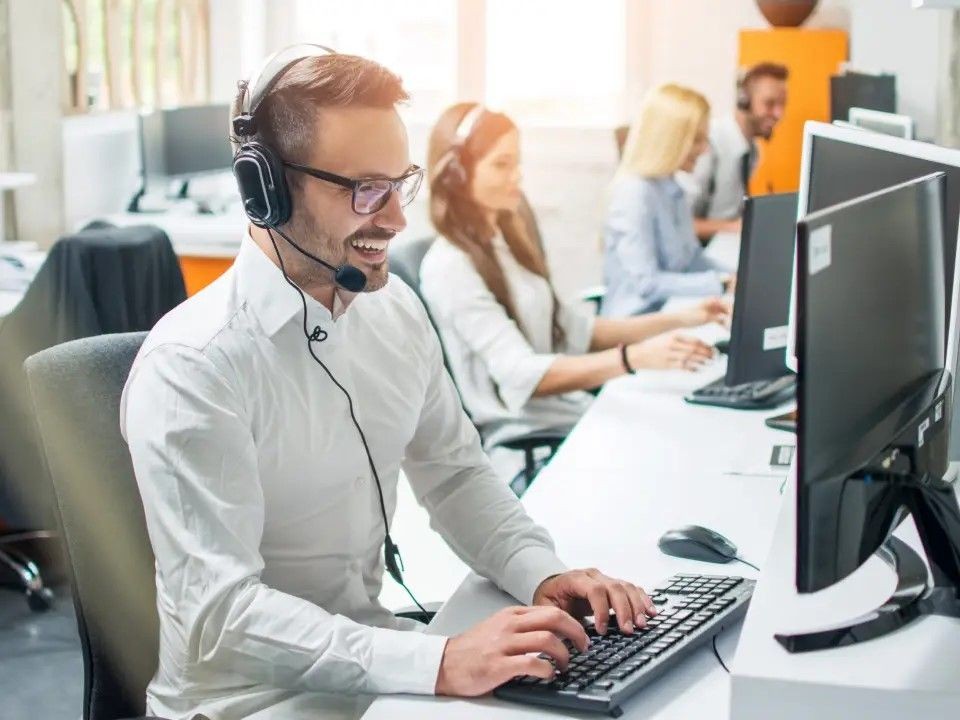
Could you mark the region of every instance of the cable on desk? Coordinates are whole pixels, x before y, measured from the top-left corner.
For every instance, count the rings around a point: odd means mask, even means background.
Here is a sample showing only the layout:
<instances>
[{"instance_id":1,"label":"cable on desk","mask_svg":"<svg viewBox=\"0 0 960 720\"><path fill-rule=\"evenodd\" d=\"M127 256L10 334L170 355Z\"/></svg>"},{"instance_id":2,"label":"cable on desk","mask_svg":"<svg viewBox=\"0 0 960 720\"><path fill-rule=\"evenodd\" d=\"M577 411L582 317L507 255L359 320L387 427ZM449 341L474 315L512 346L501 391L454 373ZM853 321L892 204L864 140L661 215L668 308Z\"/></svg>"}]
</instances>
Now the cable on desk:
<instances>
[{"instance_id":1,"label":"cable on desk","mask_svg":"<svg viewBox=\"0 0 960 720\"><path fill-rule=\"evenodd\" d=\"M717 646L717 634L712 639L712 645L713 653L723 669L725 671L729 674L730 670L724 662L719 653Z\"/></svg>"},{"instance_id":2,"label":"cable on desk","mask_svg":"<svg viewBox=\"0 0 960 720\"><path fill-rule=\"evenodd\" d=\"M760 568L748 561L736 555L733 559L756 570L758 572L760 572Z\"/></svg>"}]
</instances>

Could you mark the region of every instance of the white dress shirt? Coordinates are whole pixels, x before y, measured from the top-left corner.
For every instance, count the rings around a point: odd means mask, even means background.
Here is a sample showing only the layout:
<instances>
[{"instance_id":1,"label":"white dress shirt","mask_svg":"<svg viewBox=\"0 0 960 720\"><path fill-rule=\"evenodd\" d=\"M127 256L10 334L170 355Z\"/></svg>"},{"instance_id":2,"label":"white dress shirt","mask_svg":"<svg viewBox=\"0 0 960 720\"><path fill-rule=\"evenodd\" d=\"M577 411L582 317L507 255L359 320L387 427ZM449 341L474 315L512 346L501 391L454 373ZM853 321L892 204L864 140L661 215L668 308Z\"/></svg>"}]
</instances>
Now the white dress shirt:
<instances>
[{"instance_id":1,"label":"white dress shirt","mask_svg":"<svg viewBox=\"0 0 960 720\"><path fill-rule=\"evenodd\" d=\"M465 406L482 433L487 447L537 431L568 432L588 408L593 397L587 392L576 392L533 398L533 393L557 355L552 342L553 295L547 280L523 267L516 259L500 235L493 240L496 255L510 290L517 318L515 323L486 286L467 254L442 237L437 239L425 256L420 270L421 291L439 330L451 369ZM566 334L565 354L581 354L589 351L595 318L590 314L561 303L559 321Z\"/></svg>"},{"instance_id":2,"label":"white dress shirt","mask_svg":"<svg viewBox=\"0 0 960 720\"><path fill-rule=\"evenodd\" d=\"M134 365L123 396L121 426L130 448L154 552L160 631L160 665L148 689L147 713L178 720L202 711L211 718L270 717L272 705L302 695L302 717L352 717L364 709L373 693L433 693L446 638L410 631L416 623L399 621L379 603L384 531L375 485L357 432L349 418L346 399L307 353L300 300L260 247L245 237L235 264L225 275L164 317L149 335ZM516 498L493 473L442 363L439 344L418 299L402 282L392 276L385 288L341 303L336 317L308 296L308 328L320 326L328 336L313 349L350 393L381 478L388 517L393 516L401 467L436 529L466 563L526 604L542 580L563 570L547 533L528 518ZM430 558L406 555L406 564L429 563Z\"/></svg>"},{"instance_id":3,"label":"white dress shirt","mask_svg":"<svg viewBox=\"0 0 960 720\"><path fill-rule=\"evenodd\" d=\"M680 181L688 193L695 218L734 219L741 216L743 200L748 190L743 180L743 165L745 155L749 177L755 167L758 156L755 144L745 136L733 114L716 118L710 122L709 140L710 148L698 159L692 174L680 174Z\"/></svg>"}]
</instances>

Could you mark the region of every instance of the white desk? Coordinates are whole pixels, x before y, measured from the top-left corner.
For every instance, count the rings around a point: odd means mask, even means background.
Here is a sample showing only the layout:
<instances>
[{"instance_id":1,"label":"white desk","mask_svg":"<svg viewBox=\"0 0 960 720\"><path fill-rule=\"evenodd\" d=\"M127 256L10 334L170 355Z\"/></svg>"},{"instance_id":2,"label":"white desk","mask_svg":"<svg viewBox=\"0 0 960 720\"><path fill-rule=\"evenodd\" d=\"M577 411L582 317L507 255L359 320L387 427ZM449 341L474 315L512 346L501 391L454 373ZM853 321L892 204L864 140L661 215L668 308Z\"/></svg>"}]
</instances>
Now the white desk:
<instances>
[{"instance_id":1,"label":"white desk","mask_svg":"<svg viewBox=\"0 0 960 720\"><path fill-rule=\"evenodd\" d=\"M195 212L186 212L177 209L160 213L121 213L104 217L103 219L120 227L145 224L156 226L163 230L169 237L177 255L214 258L234 258L239 250L241 240L249 222L238 204L234 210L220 214L199 214Z\"/></svg>"},{"instance_id":2,"label":"white desk","mask_svg":"<svg viewBox=\"0 0 960 720\"><path fill-rule=\"evenodd\" d=\"M36 182L36 177L33 173L0 172L0 243L4 242L5 226L5 218L4 214L5 206L5 199L2 192L32 185Z\"/></svg>"},{"instance_id":3,"label":"white desk","mask_svg":"<svg viewBox=\"0 0 960 720\"><path fill-rule=\"evenodd\" d=\"M657 539L667 529L686 524L701 524L725 534L737 544L743 557L761 565L769 548L781 502L780 489L787 472L770 470L768 463L773 444L792 444L793 436L765 428L763 419L777 411L747 412L687 405L681 398L684 393L718 376L724 369L721 361L708 370L694 375L680 372L646 373L610 383L523 499L530 514L552 532L560 555L571 567L592 566L650 587L673 573L686 571L757 576L754 570L739 564L720 566L668 557L657 549ZM729 678L706 647L687 662L653 684L624 707L627 717L685 720L729 717ZM373 720L492 717L517 718L543 717L546 711L487 698L472 701L395 695L377 699L364 717ZM442 609L429 631L447 634L458 633L503 606L516 603L485 581L470 575ZM732 659L736 632L727 632L718 645L722 656ZM583 717L576 714L550 711L551 717Z\"/></svg>"},{"instance_id":4,"label":"white desk","mask_svg":"<svg viewBox=\"0 0 960 720\"><path fill-rule=\"evenodd\" d=\"M27 242L8 242L0 242L0 318L8 315L19 302L40 266L46 257L46 253L38 248L35 243ZM12 258L23 267L16 267L10 264L3 258Z\"/></svg>"}]
</instances>

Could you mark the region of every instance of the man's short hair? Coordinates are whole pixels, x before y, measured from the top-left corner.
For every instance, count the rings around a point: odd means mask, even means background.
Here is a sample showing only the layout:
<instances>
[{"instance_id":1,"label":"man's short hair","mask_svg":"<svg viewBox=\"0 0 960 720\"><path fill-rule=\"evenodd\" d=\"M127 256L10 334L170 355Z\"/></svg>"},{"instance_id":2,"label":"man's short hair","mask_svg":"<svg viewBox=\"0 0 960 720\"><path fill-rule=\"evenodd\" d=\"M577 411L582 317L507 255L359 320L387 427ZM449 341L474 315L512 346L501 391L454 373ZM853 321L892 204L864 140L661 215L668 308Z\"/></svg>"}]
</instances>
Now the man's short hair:
<instances>
[{"instance_id":1,"label":"man's short hair","mask_svg":"<svg viewBox=\"0 0 960 720\"><path fill-rule=\"evenodd\" d=\"M400 77L374 61L354 55L336 54L306 57L296 62L286 70L256 110L258 132L254 139L266 144L276 151L284 161L306 163L310 147L315 141L315 128L323 108L354 106L381 108L390 108L409 99ZM239 111L233 108L231 118Z\"/></svg>"},{"instance_id":2,"label":"man's short hair","mask_svg":"<svg viewBox=\"0 0 960 720\"><path fill-rule=\"evenodd\" d=\"M772 62L761 62L747 69L743 74L741 81L741 87L748 92L752 89L752 85L759 79L766 77L781 81L786 81L789 76L789 69L784 65Z\"/></svg>"}]
</instances>

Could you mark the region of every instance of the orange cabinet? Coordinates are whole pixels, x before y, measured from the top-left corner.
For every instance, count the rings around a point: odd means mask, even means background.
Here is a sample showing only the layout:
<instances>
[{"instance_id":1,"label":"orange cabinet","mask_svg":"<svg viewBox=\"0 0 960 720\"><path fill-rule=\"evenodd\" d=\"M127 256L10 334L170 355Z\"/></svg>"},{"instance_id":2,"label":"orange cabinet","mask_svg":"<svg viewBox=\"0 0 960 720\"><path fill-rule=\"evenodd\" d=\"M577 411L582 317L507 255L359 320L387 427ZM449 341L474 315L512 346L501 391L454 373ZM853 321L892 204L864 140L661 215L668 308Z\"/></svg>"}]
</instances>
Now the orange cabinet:
<instances>
[{"instance_id":1,"label":"orange cabinet","mask_svg":"<svg viewBox=\"0 0 960 720\"><path fill-rule=\"evenodd\" d=\"M764 30L742 30L739 37L739 65L743 68L765 61L781 63L789 68L787 108L770 141L760 141L760 161L751 182L752 194L793 191L798 189L804 123L809 120L830 121L830 77L838 73L840 65L848 59L848 36L844 30L821 29L776 28Z\"/></svg>"},{"instance_id":2,"label":"orange cabinet","mask_svg":"<svg viewBox=\"0 0 960 720\"><path fill-rule=\"evenodd\" d=\"M219 277L232 265L234 258L226 257L189 255L180 255L179 260L185 283L187 295L191 296L208 285Z\"/></svg>"}]
</instances>

